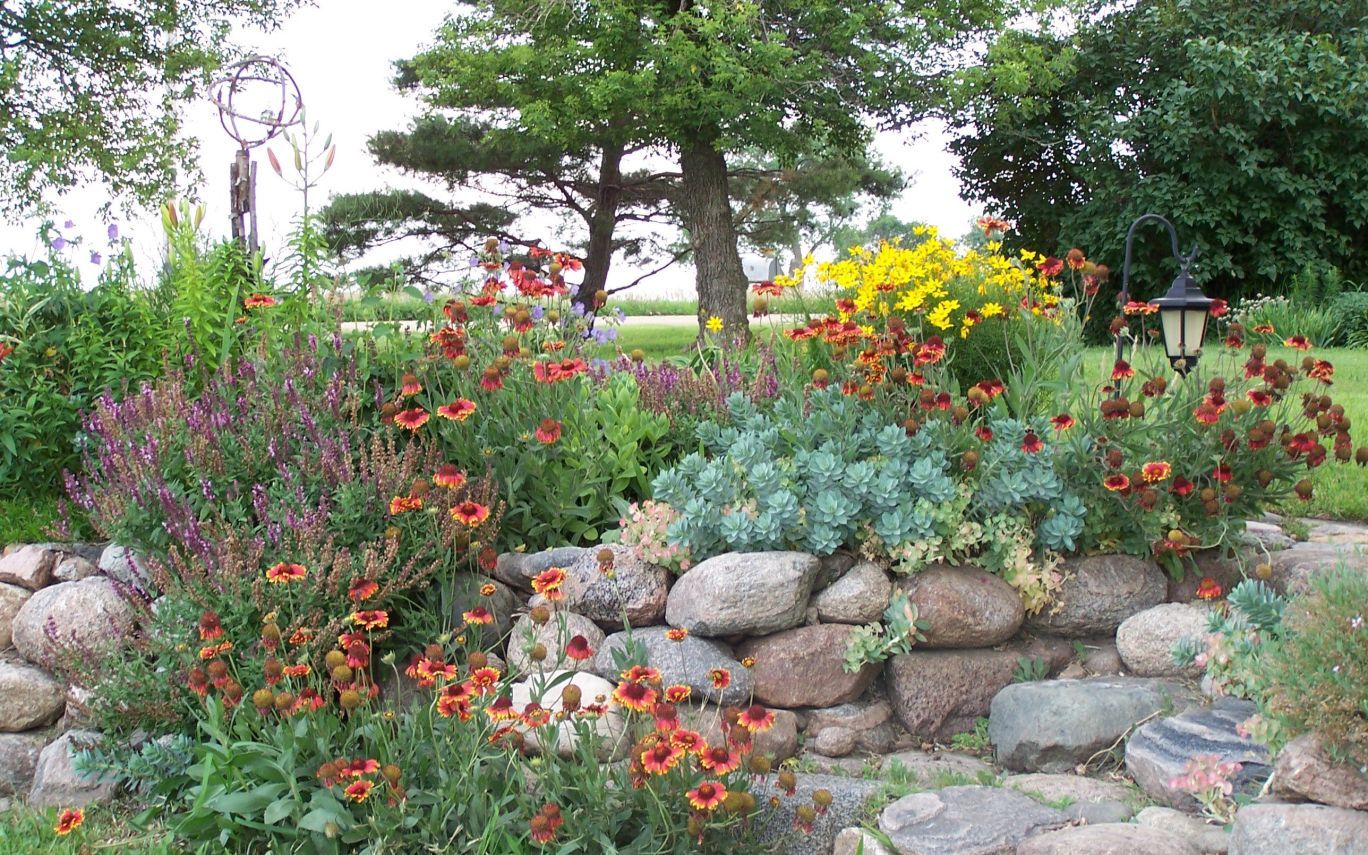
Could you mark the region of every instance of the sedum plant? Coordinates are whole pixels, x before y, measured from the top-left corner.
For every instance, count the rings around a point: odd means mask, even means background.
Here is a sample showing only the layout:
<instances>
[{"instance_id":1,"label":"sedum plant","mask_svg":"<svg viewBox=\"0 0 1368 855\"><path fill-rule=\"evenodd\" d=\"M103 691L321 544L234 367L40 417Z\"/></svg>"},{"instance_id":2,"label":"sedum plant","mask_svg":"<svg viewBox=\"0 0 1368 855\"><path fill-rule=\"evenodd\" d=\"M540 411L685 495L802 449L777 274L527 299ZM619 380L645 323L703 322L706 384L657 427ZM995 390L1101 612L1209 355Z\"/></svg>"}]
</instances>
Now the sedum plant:
<instances>
[{"instance_id":1,"label":"sedum plant","mask_svg":"<svg viewBox=\"0 0 1368 855\"><path fill-rule=\"evenodd\" d=\"M880 622L876 622L855 628L849 636L842 669L849 673L855 673L868 664L880 662L891 656L909 653L917 642L927 641L922 632L929 628L929 623L920 617L916 606L909 601L906 592L899 590L893 594Z\"/></svg>"},{"instance_id":2,"label":"sedum plant","mask_svg":"<svg viewBox=\"0 0 1368 855\"><path fill-rule=\"evenodd\" d=\"M1053 552L1074 549L1086 515L1082 501L1066 491L1046 452L1043 426L995 418L970 436L969 426L950 419L930 419L914 431L887 423L875 410L833 388L812 391L806 400L782 399L768 415L739 394L728 399L731 423L703 422L696 431L703 448L655 478L654 496L679 511L668 529L668 540L700 559L726 551L792 549L826 555L841 547L853 547L872 560L889 561L899 572L914 572L936 561L977 561L1017 585L1036 609L1059 582L1053 573ZM952 455L964 444L974 445L972 455L961 455L958 471L951 466Z\"/></svg>"}]
</instances>

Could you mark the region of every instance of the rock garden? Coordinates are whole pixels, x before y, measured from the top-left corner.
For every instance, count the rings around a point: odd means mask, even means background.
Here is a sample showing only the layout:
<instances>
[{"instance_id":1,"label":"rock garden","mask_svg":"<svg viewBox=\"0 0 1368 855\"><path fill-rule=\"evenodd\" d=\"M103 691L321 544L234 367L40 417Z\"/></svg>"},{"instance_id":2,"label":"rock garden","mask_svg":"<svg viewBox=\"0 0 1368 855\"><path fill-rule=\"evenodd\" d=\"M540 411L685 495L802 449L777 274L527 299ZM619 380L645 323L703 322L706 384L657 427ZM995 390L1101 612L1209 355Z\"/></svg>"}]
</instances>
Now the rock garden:
<instances>
[{"instance_id":1,"label":"rock garden","mask_svg":"<svg viewBox=\"0 0 1368 855\"><path fill-rule=\"evenodd\" d=\"M836 311L747 344L706 339L688 362L590 356L588 328L612 319L567 297L568 256L487 246L477 287L435 303L429 324L382 349L316 319L300 328L273 295L250 296L226 359L186 365L123 395L98 395L83 416L80 465L64 473L65 510L48 542L8 544L0 562L0 794L11 817L50 813L37 846L84 840L86 812L122 817L144 851L738 852L939 855L1002 853L1355 853L1368 851L1368 528L1295 515L1313 488L1308 471L1368 458L1351 445L1351 416L1330 397L1333 364L1302 352L1303 341L1248 329L1217 303L1209 321L1223 336L1186 375L1157 353L1147 304L1126 305L1115 320L1126 354L1084 385L1080 325L1107 273L1077 252L1066 261L960 247L928 231L916 248L884 243L811 273L846 292Z\"/></svg>"}]
</instances>

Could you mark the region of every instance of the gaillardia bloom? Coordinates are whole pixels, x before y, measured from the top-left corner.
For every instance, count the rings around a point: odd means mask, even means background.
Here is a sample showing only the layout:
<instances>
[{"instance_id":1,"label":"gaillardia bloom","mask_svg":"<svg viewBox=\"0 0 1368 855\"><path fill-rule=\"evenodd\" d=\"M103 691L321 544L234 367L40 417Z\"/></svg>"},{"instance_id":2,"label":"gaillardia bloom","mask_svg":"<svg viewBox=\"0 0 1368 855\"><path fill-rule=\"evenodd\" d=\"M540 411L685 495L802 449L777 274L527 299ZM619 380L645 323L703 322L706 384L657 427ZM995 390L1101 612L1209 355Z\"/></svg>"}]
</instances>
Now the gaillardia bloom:
<instances>
[{"instance_id":1,"label":"gaillardia bloom","mask_svg":"<svg viewBox=\"0 0 1368 855\"><path fill-rule=\"evenodd\" d=\"M775 719L773 712L758 704L754 704L741 712L736 723L752 733L758 733L768 730L773 726Z\"/></svg>"},{"instance_id":2,"label":"gaillardia bloom","mask_svg":"<svg viewBox=\"0 0 1368 855\"><path fill-rule=\"evenodd\" d=\"M535 593L541 594L551 601L560 601L564 595L561 587L567 577L564 569L557 567L551 567L534 577L531 584Z\"/></svg>"},{"instance_id":3,"label":"gaillardia bloom","mask_svg":"<svg viewBox=\"0 0 1368 855\"><path fill-rule=\"evenodd\" d=\"M612 699L621 706L632 711L644 713L652 711L658 698L656 691L650 687L641 683L624 680L620 682L613 692Z\"/></svg>"},{"instance_id":4,"label":"gaillardia bloom","mask_svg":"<svg viewBox=\"0 0 1368 855\"><path fill-rule=\"evenodd\" d=\"M1219 598L1222 594L1222 589L1220 585L1214 578L1208 576L1202 578L1195 593L1197 598L1205 600L1211 600Z\"/></svg>"},{"instance_id":5,"label":"gaillardia bloom","mask_svg":"<svg viewBox=\"0 0 1368 855\"><path fill-rule=\"evenodd\" d=\"M472 528L478 526L487 520L490 515L490 508L471 500L466 500L452 507L450 511L452 518L466 526Z\"/></svg>"},{"instance_id":6,"label":"gaillardia bloom","mask_svg":"<svg viewBox=\"0 0 1368 855\"><path fill-rule=\"evenodd\" d=\"M348 595L351 600L358 602L367 599L377 593L379 589L378 583L372 580L358 577L352 580L348 590Z\"/></svg>"},{"instance_id":7,"label":"gaillardia bloom","mask_svg":"<svg viewBox=\"0 0 1368 855\"><path fill-rule=\"evenodd\" d=\"M720 690L726 689L731 684L731 675L729 670L724 668L717 668L709 671L709 675L714 688Z\"/></svg>"},{"instance_id":8,"label":"gaillardia bloom","mask_svg":"<svg viewBox=\"0 0 1368 855\"><path fill-rule=\"evenodd\" d=\"M671 743L662 741L649 748L640 755L642 765L645 770L656 775L664 775L680 762L687 754L684 750L674 747Z\"/></svg>"},{"instance_id":9,"label":"gaillardia bloom","mask_svg":"<svg viewBox=\"0 0 1368 855\"><path fill-rule=\"evenodd\" d=\"M257 293L247 297L244 301L244 307L250 310L262 308L268 308L277 305L277 301L273 296L264 294Z\"/></svg>"},{"instance_id":10,"label":"gaillardia bloom","mask_svg":"<svg viewBox=\"0 0 1368 855\"><path fill-rule=\"evenodd\" d=\"M353 623L365 629L380 629L388 626L388 612L381 610L366 610L354 612L350 617Z\"/></svg>"},{"instance_id":11,"label":"gaillardia bloom","mask_svg":"<svg viewBox=\"0 0 1368 855\"><path fill-rule=\"evenodd\" d=\"M301 580L307 575L307 569L302 565L294 563L279 562L268 569L265 574L268 581L274 583L288 583Z\"/></svg>"},{"instance_id":12,"label":"gaillardia bloom","mask_svg":"<svg viewBox=\"0 0 1368 855\"><path fill-rule=\"evenodd\" d=\"M389 513L393 516L412 511L420 510L424 507L422 498L415 496L396 496L391 498L389 506Z\"/></svg>"},{"instance_id":13,"label":"gaillardia bloom","mask_svg":"<svg viewBox=\"0 0 1368 855\"><path fill-rule=\"evenodd\" d=\"M474 402L464 398L459 398L455 401L437 408L438 415L446 419L462 422L466 420L476 411L477 407Z\"/></svg>"},{"instance_id":14,"label":"gaillardia bloom","mask_svg":"<svg viewBox=\"0 0 1368 855\"><path fill-rule=\"evenodd\" d=\"M480 606L464 612L462 616L465 622L472 625L488 625L494 623L494 617L487 608Z\"/></svg>"},{"instance_id":15,"label":"gaillardia bloom","mask_svg":"<svg viewBox=\"0 0 1368 855\"><path fill-rule=\"evenodd\" d=\"M457 489L465 485L467 479L465 473L453 464L442 464L433 477L433 483L440 487L450 489Z\"/></svg>"},{"instance_id":16,"label":"gaillardia bloom","mask_svg":"<svg viewBox=\"0 0 1368 855\"><path fill-rule=\"evenodd\" d=\"M1067 430L1075 425L1075 419L1070 415L1065 413L1057 415L1051 419L1051 423L1056 431L1062 431Z\"/></svg>"},{"instance_id":17,"label":"gaillardia bloom","mask_svg":"<svg viewBox=\"0 0 1368 855\"><path fill-rule=\"evenodd\" d=\"M543 420L534 433L535 438L540 442L548 445L553 444L561 438L562 430L561 422L548 418Z\"/></svg>"},{"instance_id":18,"label":"gaillardia bloom","mask_svg":"<svg viewBox=\"0 0 1368 855\"><path fill-rule=\"evenodd\" d=\"M394 421L396 425L410 431L416 431L428 422L430 415L420 407L405 409L395 414Z\"/></svg>"},{"instance_id":19,"label":"gaillardia bloom","mask_svg":"<svg viewBox=\"0 0 1368 855\"><path fill-rule=\"evenodd\" d=\"M712 811L722 804L726 797L728 791L719 783L705 781L686 793L688 801L695 809L705 811Z\"/></svg>"},{"instance_id":20,"label":"gaillardia bloom","mask_svg":"<svg viewBox=\"0 0 1368 855\"><path fill-rule=\"evenodd\" d=\"M582 635L576 635L571 638L566 647L566 655L571 659L577 661L583 661L589 659L594 655L594 651L590 646L588 640Z\"/></svg>"},{"instance_id":21,"label":"gaillardia bloom","mask_svg":"<svg viewBox=\"0 0 1368 855\"><path fill-rule=\"evenodd\" d=\"M1144 479L1147 483L1155 483L1165 480L1171 473L1171 467L1169 463L1165 461L1155 461L1144 464L1141 471Z\"/></svg>"},{"instance_id":22,"label":"gaillardia bloom","mask_svg":"<svg viewBox=\"0 0 1368 855\"><path fill-rule=\"evenodd\" d=\"M1312 346L1310 341L1304 336L1298 335L1287 338L1284 342L1285 345L1291 348L1304 351L1309 350Z\"/></svg>"},{"instance_id":23,"label":"gaillardia bloom","mask_svg":"<svg viewBox=\"0 0 1368 855\"><path fill-rule=\"evenodd\" d=\"M64 836L69 834L82 824L84 821L83 811L78 808L64 810L60 815L54 830L58 836Z\"/></svg>"},{"instance_id":24,"label":"gaillardia bloom","mask_svg":"<svg viewBox=\"0 0 1368 855\"><path fill-rule=\"evenodd\" d=\"M346 798L354 802L359 803L363 802L367 799L375 785L374 782L367 780L357 780L348 785L344 791Z\"/></svg>"},{"instance_id":25,"label":"gaillardia bloom","mask_svg":"<svg viewBox=\"0 0 1368 855\"><path fill-rule=\"evenodd\" d=\"M1022 451L1032 454L1040 452L1044 447L1044 443L1034 431L1028 430L1025 435L1021 447Z\"/></svg>"},{"instance_id":26,"label":"gaillardia bloom","mask_svg":"<svg viewBox=\"0 0 1368 855\"><path fill-rule=\"evenodd\" d=\"M676 627L666 631L665 635L668 640L678 642L682 642L688 635L688 630L685 628L680 628Z\"/></svg>"},{"instance_id":27,"label":"gaillardia bloom","mask_svg":"<svg viewBox=\"0 0 1368 855\"><path fill-rule=\"evenodd\" d=\"M1107 489L1114 492L1124 491L1130 487L1130 483L1129 479L1126 475L1117 473L1107 476L1103 481L1103 486Z\"/></svg>"}]
</instances>

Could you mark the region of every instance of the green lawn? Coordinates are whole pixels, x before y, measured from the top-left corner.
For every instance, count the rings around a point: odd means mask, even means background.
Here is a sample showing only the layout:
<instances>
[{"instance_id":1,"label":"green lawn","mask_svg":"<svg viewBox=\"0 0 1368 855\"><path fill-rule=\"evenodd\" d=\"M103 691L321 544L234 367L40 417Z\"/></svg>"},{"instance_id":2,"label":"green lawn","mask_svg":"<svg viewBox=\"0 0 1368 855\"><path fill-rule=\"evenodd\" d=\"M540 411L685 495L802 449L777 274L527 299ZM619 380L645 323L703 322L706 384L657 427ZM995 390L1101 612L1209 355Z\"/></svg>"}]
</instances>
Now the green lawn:
<instances>
[{"instance_id":1,"label":"green lawn","mask_svg":"<svg viewBox=\"0 0 1368 855\"><path fill-rule=\"evenodd\" d=\"M120 853L137 853L141 855L166 855L178 851L171 843L169 831L155 827L145 832L131 825L132 815L128 807L121 805L102 805L86 808L84 823L67 836L60 837L55 834L54 827L59 813L58 809L38 810L16 803L8 812L0 815L0 855L31 855L38 852L47 855L84 855L97 852Z\"/></svg>"},{"instance_id":2,"label":"green lawn","mask_svg":"<svg viewBox=\"0 0 1368 855\"><path fill-rule=\"evenodd\" d=\"M58 519L57 500L54 496L35 496L21 495L17 497L0 499L0 544L39 542L50 540L49 529Z\"/></svg>"}]
</instances>

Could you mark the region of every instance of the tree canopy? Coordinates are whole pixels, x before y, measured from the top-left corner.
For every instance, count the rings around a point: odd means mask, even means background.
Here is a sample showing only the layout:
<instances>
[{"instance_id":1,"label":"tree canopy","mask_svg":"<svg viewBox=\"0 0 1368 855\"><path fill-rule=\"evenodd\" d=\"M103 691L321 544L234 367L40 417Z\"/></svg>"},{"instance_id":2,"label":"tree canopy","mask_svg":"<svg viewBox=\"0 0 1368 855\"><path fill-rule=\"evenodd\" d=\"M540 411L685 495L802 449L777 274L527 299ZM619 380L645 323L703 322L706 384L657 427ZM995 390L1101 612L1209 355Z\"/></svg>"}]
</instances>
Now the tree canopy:
<instances>
[{"instance_id":1,"label":"tree canopy","mask_svg":"<svg viewBox=\"0 0 1368 855\"><path fill-rule=\"evenodd\" d=\"M791 164L806 154L832 156L862 152L874 122L897 126L924 116L936 102L955 53L999 22L1006 0L931 0L871 4L817 0L584 0L476 0L446 22L433 46L410 63L437 108L499 111L512 129L570 152L612 145L660 147L678 157L680 176L675 203L691 239L701 311L720 316L732 330L746 329L745 282L737 250L738 238L728 179L727 154L747 151Z\"/></svg>"},{"instance_id":2,"label":"tree canopy","mask_svg":"<svg viewBox=\"0 0 1368 855\"><path fill-rule=\"evenodd\" d=\"M1351 279L1368 280L1368 61L1368 4L1360 0L1274 0L1253 4L1235 0L1087 0L1068 33L1056 25L1006 31L993 43L983 63L964 74L956 108L946 115L960 136L952 143L965 193L1015 222L1017 240L1047 252L1076 246L1118 268L1125 233L1132 219L1149 210L1166 216L1177 225L1185 250L1195 240L1200 250L1195 274L1226 297L1270 288L1306 267L1335 267ZM1156 234L1136 243L1144 294L1164 288L1175 269L1166 263L1168 241Z\"/></svg>"},{"instance_id":3,"label":"tree canopy","mask_svg":"<svg viewBox=\"0 0 1368 855\"><path fill-rule=\"evenodd\" d=\"M227 37L233 22L269 28L301 0L142 0L133 3L107 0L0 0L0 171L0 214L14 215L35 208L47 190L66 188L96 176L107 180L113 191L144 202L161 198L176 185L177 170L185 164L189 148L180 133L178 106L199 92L229 51Z\"/></svg>"}]
</instances>

